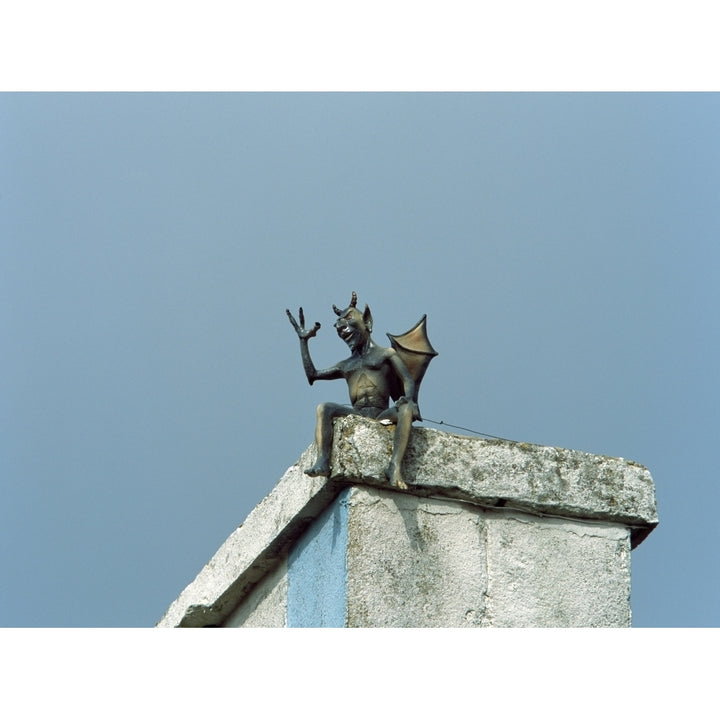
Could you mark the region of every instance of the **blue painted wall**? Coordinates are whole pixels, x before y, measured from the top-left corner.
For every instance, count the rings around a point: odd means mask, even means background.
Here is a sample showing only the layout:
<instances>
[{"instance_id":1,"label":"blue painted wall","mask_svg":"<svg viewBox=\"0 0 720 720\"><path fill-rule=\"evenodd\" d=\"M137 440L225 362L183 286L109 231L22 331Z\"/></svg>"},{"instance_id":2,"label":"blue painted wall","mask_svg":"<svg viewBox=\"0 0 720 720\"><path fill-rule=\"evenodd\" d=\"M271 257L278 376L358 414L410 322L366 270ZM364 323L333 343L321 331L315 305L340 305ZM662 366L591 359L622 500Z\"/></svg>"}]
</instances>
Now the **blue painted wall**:
<instances>
[{"instance_id":1,"label":"blue painted wall","mask_svg":"<svg viewBox=\"0 0 720 720\"><path fill-rule=\"evenodd\" d=\"M328 509L313 523L300 541L289 553L288 564L287 626L312 628L329 627L346 627L347 588L348 495L351 489L345 489Z\"/></svg>"}]
</instances>

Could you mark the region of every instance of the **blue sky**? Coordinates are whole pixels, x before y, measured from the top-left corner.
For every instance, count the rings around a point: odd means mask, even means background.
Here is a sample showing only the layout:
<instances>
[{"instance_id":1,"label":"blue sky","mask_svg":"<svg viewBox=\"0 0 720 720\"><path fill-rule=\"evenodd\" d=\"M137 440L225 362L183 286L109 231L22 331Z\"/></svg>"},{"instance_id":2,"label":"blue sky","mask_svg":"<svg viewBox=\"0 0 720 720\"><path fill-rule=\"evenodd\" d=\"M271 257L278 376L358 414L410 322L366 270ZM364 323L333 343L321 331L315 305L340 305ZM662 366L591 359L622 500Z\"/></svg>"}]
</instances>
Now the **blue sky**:
<instances>
[{"instance_id":1,"label":"blue sky","mask_svg":"<svg viewBox=\"0 0 720 720\"><path fill-rule=\"evenodd\" d=\"M343 382L307 384L285 308L304 307L307 320L324 325L310 348L319 367L343 358L344 347L332 330L332 303L345 306L353 289L374 312L376 340L402 332L427 312L430 338L439 354L428 371L419 400L424 417L512 439L624 457L648 466L656 483L660 525L632 554L632 608L635 627L703 627L720 625L720 574L715 554L720 535L714 513L719 488L712 469L718 434L718 269L720 258L720 96L715 94L301 93L279 94L0 94L0 321L4 337L0 453L2 492L0 626L151 626L313 438L314 406L322 400L347 401Z\"/></svg>"}]
</instances>

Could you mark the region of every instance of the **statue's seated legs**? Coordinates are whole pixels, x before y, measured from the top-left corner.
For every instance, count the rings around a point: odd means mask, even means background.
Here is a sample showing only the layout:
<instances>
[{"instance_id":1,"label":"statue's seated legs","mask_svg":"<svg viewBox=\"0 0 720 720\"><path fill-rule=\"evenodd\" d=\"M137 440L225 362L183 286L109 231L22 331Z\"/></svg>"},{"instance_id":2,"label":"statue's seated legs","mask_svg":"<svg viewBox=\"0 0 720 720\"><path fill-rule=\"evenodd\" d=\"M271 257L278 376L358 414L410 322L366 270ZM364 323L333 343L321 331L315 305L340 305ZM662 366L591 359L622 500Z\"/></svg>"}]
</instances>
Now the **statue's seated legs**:
<instances>
[{"instance_id":1,"label":"statue's seated legs","mask_svg":"<svg viewBox=\"0 0 720 720\"><path fill-rule=\"evenodd\" d=\"M317 451L317 456L315 464L303 472L311 476L330 476L330 461L333 437L333 418L355 414L372 417L385 424L396 424L392 457L385 474L392 485L402 489L408 488L401 475L401 466L408 442L413 420L413 408L408 404L393 406L380 412L374 408L357 409L331 402L318 404L315 439Z\"/></svg>"}]
</instances>

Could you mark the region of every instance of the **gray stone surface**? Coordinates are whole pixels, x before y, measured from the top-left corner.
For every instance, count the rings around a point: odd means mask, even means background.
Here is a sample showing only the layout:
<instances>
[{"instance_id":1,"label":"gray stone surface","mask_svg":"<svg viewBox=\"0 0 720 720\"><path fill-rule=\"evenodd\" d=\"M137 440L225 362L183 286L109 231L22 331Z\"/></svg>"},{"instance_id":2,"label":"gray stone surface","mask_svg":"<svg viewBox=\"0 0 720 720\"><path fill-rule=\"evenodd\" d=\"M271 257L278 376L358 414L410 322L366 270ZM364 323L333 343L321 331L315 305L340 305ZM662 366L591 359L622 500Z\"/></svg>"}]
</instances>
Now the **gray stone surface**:
<instances>
[{"instance_id":1,"label":"gray stone surface","mask_svg":"<svg viewBox=\"0 0 720 720\"><path fill-rule=\"evenodd\" d=\"M539 518L518 513L488 514L486 526L488 584L486 610L483 624L494 627L628 627L630 623L630 542L628 528L607 524Z\"/></svg>"},{"instance_id":2,"label":"gray stone surface","mask_svg":"<svg viewBox=\"0 0 720 720\"><path fill-rule=\"evenodd\" d=\"M252 590L223 624L224 627L266 628L285 627L287 619L287 590L288 586L287 571L287 565L285 561L281 561L274 570L270 571Z\"/></svg>"},{"instance_id":3,"label":"gray stone surface","mask_svg":"<svg viewBox=\"0 0 720 720\"><path fill-rule=\"evenodd\" d=\"M549 516L595 519L624 524L632 529L633 545L639 544L658 522L653 482L648 470L635 462L572 450L499 440L490 440L454 435L434 429L415 428L411 437L403 467L403 475L413 494L455 498L486 507L503 506ZM393 427L351 416L336 422L334 450L332 460L332 477L387 487L383 474L391 453Z\"/></svg>"},{"instance_id":4,"label":"gray stone surface","mask_svg":"<svg viewBox=\"0 0 720 720\"><path fill-rule=\"evenodd\" d=\"M484 509L459 501L425 499L401 493L357 487L350 496L348 559L348 627L626 627L630 626L630 541L628 528L605 523L539 517L515 511Z\"/></svg>"},{"instance_id":5,"label":"gray stone surface","mask_svg":"<svg viewBox=\"0 0 720 720\"><path fill-rule=\"evenodd\" d=\"M487 585L483 511L456 501L421 498L402 493L359 487L353 489L349 499L347 627L472 627L480 624L484 615L485 592Z\"/></svg>"},{"instance_id":6,"label":"gray stone surface","mask_svg":"<svg viewBox=\"0 0 720 720\"><path fill-rule=\"evenodd\" d=\"M384 474L392 449L393 429L357 416L336 420L331 478L310 478L301 471L315 460L314 446L310 446L173 603L157 625L161 627L221 625L279 626L286 611L287 585L283 568L290 548L345 487L352 487L349 511L347 623L351 626L624 626L629 623L630 547L643 540L657 523L654 487L648 469L631 461L556 448L454 435L426 428L414 428L402 472L410 488L402 493L389 487Z\"/></svg>"}]
</instances>

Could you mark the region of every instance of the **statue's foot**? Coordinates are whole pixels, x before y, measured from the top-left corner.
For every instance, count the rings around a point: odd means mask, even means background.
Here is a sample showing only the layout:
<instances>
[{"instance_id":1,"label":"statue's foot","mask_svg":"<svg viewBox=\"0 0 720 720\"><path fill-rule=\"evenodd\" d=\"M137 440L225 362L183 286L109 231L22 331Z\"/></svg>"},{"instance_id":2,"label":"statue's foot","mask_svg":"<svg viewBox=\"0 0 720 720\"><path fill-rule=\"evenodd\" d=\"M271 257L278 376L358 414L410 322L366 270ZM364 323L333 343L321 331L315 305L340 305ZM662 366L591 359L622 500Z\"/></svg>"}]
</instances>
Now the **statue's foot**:
<instances>
[{"instance_id":1,"label":"statue's foot","mask_svg":"<svg viewBox=\"0 0 720 720\"><path fill-rule=\"evenodd\" d=\"M318 462L313 466L304 470L304 473L312 477L325 476L330 476L330 470L329 463L323 462Z\"/></svg>"},{"instance_id":2,"label":"statue's foot","mask_svg":"<svg viewBox=\"0 0 720 720\"><path fill-rule=\"evenodd\" d=\"M394 462L391 462L385 472L387 478L393 486L406 491L408 488L402 477L400 469Z\"/></svg>"}]
</instances>

